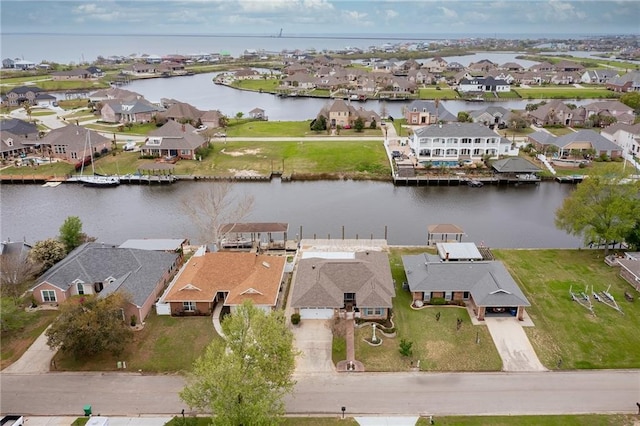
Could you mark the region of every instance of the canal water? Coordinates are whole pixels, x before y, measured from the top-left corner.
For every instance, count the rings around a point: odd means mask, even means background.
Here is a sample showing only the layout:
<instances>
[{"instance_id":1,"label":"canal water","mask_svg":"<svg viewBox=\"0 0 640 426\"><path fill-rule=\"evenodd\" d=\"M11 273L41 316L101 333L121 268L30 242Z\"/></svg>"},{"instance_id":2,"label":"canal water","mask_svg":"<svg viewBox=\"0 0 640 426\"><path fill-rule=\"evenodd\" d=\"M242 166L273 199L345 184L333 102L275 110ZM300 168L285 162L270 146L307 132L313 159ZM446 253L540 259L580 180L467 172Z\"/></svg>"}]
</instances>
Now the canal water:
<instances>
[{"instance_id":1,"label":"canal water","mask_svg":"<svg viewBox=\"0 0 640 426\"><path fill-rule=\"evenodd\" d=\"M191 76L168 78L158 78L135 81L123 88L139 93L152 102L159 103L162 98L174 99L191 104L201 110L219 110L224 114L232 117L241 111L245 116L256 107L264 110L270 121L301 121L314 119L322 108L330 104L333 100L320 98L293 97L283 98L271 94L238 90L225 86L213 84L213 79L217 73L206 73ZM541 100L510 100L480 105L463 101L447 100L442 100L442 105L455 116L461 111L470 111L484 108L488 105L499 106L509 109L525 109L526 105ZM389 115L396 117L402 117L402 109L411 101L388 101L383 104ZM383 101L369 100L365 102L353 102L356 109L361 107L381 113ZM573 100L569 102L580 106L594 101L592 100Z\"/></svg>"},{"instance_id":2,"label":"canal water","mask_svg":"<svg viewBox=\"0 0 640 426\"><path fill-rule=\"evenodd\" d=\"M580 240L554 227L554 213L574 186L548 182L538 185L466 187L397 187L387 182L342 181L282 182L275 180L269 183L239 183L234 186L234 195L240 197L246 194L255 196L255 207L249 220L260 222L289 222L289 237L293 239L302 230L303 238L342 238L343 228L345 238L384 238L386 230L389 243L396 245L425 245L428 224L451 223L461 226L467 234L464 240L502 248L574 248L582 246ZM30 243L57 235L59 227L68 216L74 215L82 218L84 232L104 243L118 244L129 238L189 238L194 242L203 242L199 232L182 210L183 203L196 198L202 189L213 182L182 182L167 186L146 186L122 185L116 188L88 188L72 184L64 184L54 188L44 188L37 185L2 185L0 239L25 240Z\"/></svg>"}]
</instances>

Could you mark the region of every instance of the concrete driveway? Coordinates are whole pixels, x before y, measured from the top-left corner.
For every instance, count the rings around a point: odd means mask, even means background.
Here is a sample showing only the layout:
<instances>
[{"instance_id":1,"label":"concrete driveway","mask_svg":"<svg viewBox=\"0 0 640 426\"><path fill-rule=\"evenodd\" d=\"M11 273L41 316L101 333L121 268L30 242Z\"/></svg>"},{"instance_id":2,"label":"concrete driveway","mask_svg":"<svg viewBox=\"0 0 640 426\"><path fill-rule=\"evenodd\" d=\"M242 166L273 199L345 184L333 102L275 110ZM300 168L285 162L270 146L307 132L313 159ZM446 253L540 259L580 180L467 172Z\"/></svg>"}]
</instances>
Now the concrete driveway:
<instances>
[{"instance_id":1,"label":"concrete driveway","mask_svg":"<svg viewBox=\"0 0 640 426\"><path fill-rule=\"evenodd\" d=\"M18 360L3 370L2 371L3 374L23 374L27 373L31 374L44 373L49 373L51 362L56 352L56 351L50 349L47 344L47 337L44 331L25 352Z\"/></svg>"},{"instance_id":2,"label":"concrete driveway","mask_svg":"<svg viewBox=\"0 0 640 426\"><path fill-rule=\"evenodd\" d=\"M317 320L303 319L298 326L292 326L292 330L294 335L294 345L301 353L296 360L296 374L336 372L331 356L332 342L331 320Z\"/></svg>"},{"instance_id":3,"label":"concrete driveway","mask_svg":"<svg viewBox=\"0 0 640 426\"><path fill-rule=\"evenodd\" d=\"M503 361L503 371L516 372L524 372L545 371L547 370L540 362L522 326L515 317L485 317L485 321L496 347Z\"/></svg>"}]
</instances>

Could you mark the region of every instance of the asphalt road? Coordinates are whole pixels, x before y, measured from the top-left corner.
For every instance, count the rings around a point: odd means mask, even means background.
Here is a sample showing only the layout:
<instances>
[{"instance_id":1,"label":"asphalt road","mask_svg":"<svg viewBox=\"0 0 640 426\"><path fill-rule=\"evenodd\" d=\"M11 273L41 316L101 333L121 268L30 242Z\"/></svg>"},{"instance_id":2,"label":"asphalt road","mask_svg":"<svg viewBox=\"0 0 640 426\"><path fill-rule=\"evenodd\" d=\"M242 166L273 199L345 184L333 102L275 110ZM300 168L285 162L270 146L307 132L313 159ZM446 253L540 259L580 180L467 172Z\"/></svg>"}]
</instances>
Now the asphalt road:
<instances>
[{"instance_id":1,"label":"asphalt road","mask_svg":"<svg viewBox=\"0 0 640 426\"><path fill-rule=\"evenodd\" d=\"M286 401L287 413L337 414L344 405L348 414L422 415L543 414L582 413L637 413L636 401L640 401L640 370L610 370L603 371L513 373L368 373L316 374L297 376L296 390ZM184 379L176 375L149 375L118 373L54 373L26 375L2 373L0 377L0 413L15 412L30 415L81 415L84 404L91 404L94 414L118 416L177 414L185 407L177 395L184 385Z\"/></svg>"}]
</instances>

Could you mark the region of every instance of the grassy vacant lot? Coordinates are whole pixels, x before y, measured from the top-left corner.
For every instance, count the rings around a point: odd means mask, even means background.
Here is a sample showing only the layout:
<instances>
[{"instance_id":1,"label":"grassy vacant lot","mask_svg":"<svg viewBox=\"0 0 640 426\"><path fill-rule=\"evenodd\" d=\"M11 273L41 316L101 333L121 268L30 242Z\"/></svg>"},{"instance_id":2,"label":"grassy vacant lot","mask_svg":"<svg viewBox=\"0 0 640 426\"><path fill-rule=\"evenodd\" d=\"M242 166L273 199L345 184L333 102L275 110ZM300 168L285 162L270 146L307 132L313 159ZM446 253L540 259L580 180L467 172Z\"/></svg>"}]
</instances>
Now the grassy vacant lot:
<instances>
[{"instance_id":1,"label":"grassy vacant lot","mask_svg":"<svg viewBox=\"0 0 640 426\"><path fill-rule=\"evenodd\" d=\"M15 332L2 332L0 337L2 342L0 356L0 369L4 369L19 358L56 317L58 311L46 310L41 310L28 313L28 319L23 329Z\"/></svg>"},{"instance_id":2,"label":"grassy vacant lot","mask_svg":"<svg viewBox=\"0 0 640 426\"><path fill-rule=\"evenodd\" d=\"M612 92L603 87L577 88L573 86L535 86L537 87L524 88L520 87L512 89L515 92L523 99L589 99L612 98L618 97Z\"/></svg>"},{"instance_id":3,"label":"grassy vacant lot","mask_svg":"<svg viewBox=\"0 0 640 426\"><path fill-rule=\"evenodd\" d=\"M562 369L623 368L640 368L640 332L640 304L626 301L623 295L625 290L631 290L630 286L618 276L618 269L607 266L603 261L603 251L596 250L495 250L496 257L504 262L525 293L532 305L527 310L536 326L525 329L541 361L547 368L558 369L558 360L562 359ZM591 315L588 310L570 299L569 290L572 285L574 292L584 291L587 285L593 285L596 291L606 290L611 285L610 292L624 311L625 316L602 303L594 301L595 316Z\"/></svg>"},{"instance_id":4,"label":"grassy vacant lot","mask_svg":"<svg viewBox=\"0 0 640 426\"><path fill-rule=\"evenodd\" d=\"M429 87L419 89L419 99L423 99L432 100L436 99L445 100L449 100L458 99L459 97L458 93L454 90L449 88L445 88L433 86Z\"/></svg>"},{"instance_id":5,"label":"grassy vacant lot","mask_svg":"<svg viewBox=\"0 0 640 426\"><path fill-rule=\"evenodd\" d=\"M233 125L228 127L226 133L228 137L324 137L331 138L327 131L317 132L310 130L311 119L305 121L248 121L241 124ZM382 130L365 128L362 132L357 132L353 129L344 129L340 130L340 136L347 137L382 137Z\"/></svg>"},{"instance_id":6,"label":"grassy vacant lot","mask_svg":"<svg viewBox=\"0 0 640 426\"><path fill-rule=\"evenodd\" d=\"M85 371L108 371L117 370L117 361L122 360L126 362L128 370L133 371L141 370L147 372L184 372L190 370L193 363L198 356L203 353L206 346L215 338L220 338L214 331L210 316L184 317L158 316L152 313L147 318L145 326L143 330L135 332L133 341L129 343L121 356L116 357L106 354L95 357L87 361L76 361L70 356L64 356L60 353L56 354L55 359L58 370Z\"/></svg>"},{"instance_id":7,"label":"grassy vacant lot","mask_svg":"<svg viewBox=\"0 0 640 426\"><path fill-rule=\"evenodd\" d=\"M280 80L276 78L266 78L268 79L252 80L238 80L233 83L232 87L236 87L245 90L258 91L271 92L275 92L280 83Z\"/></svg>"},{"instance_id":8,"label":"grassy vacant lot","mask_svg":"<svg viewBox=\"0 0 640 426\"><path fill-rule=\"evenodd\" d=\"M590 415L554 415L532 416L450 416L434 418L436 424L439 425L451 426L455 425L464 426L632 426L637 419L634 415L598 415L592 414ZM429 425L429 418L422 418L417 422L417 426L424 426Z\"/></svg>"},{"instance_id":9,"label":"grassy vacant lot","mask_svg":"<svg viewBox=\"0 0 640 426\"><path fill-rule=\"evenodd\" d=\"M363 362L367 371L404 371L410 368L412 362L421 361L421 369L432 371L492 371L501 369L502 362L485 325L472 326L466 309L455 307L431 307L420 310L410 309L411 293L402 289L402 284L406 279L401 260L401 255L421 253L426 249L392 249L390 255L392 275L396 282L396 296L393 302L394 321L397 331L397 338L386 338L378 334L384 342L380 347L372 347L362 340L366 337L371 338L372 329L368 327L357 329L355 334L356 358ZM403 357L399 352L399 344L402 339L413 342L413 357ZM456 321L459 317L464 322L460 330L456 332ZM440 320L436 321L435 315L439 311L441 315ZM480 344L475 344L477 335L480 337Z\"/></svg>"}]
</instances>

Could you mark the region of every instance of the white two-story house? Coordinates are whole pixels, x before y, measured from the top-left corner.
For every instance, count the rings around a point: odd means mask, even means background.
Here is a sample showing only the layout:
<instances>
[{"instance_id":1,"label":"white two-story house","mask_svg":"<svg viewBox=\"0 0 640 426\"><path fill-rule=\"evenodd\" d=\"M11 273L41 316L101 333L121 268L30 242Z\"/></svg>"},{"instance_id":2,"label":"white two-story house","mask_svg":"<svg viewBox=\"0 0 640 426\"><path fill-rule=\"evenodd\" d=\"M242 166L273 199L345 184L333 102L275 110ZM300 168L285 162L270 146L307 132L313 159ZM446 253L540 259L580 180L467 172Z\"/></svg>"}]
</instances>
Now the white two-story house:
<instances>
[{"instance_id":1,"label":"white two-story house","mask_svg":"<svg viewBox=\"0 0 640 426\"><path fill-rule=\"evenodd\" d=\"M414 151L418 161L423 164L429 163L436 166L445 165L455 165L458 161L465 160L481 161L486 154L492 159L498 158L500 151L501 137L491 129L479 123L449 123L447 124L437 124L419 128L415 130L410 141L410 146Z\"/></svg>"}]
</instances>

